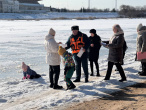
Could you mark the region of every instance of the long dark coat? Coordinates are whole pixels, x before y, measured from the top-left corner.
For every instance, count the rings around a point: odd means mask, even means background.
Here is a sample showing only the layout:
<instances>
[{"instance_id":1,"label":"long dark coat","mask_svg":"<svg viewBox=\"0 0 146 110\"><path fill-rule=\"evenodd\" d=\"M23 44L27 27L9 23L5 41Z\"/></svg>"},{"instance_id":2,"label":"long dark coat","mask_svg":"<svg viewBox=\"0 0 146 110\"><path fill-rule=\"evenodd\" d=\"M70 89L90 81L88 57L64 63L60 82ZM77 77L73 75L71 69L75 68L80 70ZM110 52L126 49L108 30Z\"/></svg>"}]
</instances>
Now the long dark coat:
<instances>
[{"instance_id":1,"label":"long dark coat","mask_svg":"<svg viewBox=\"0 0 146 110\"><path fill-rule=\"evenodd\" d=\"M109 61L116 63L121 63L122 65L123 59L123 47L125 38L124 40L124 34L119 34L121 35L113 36L114 37L112 41L111 40L111 44L110 42L108 46L109 47L109 51L108 60Z\"/></svg>"},{"instance_id":2,"label":"long dark coat","mask_svg":"<svg viewBox=\"0 0 146 110\"><path fill-rule=\"evenodd\" d=\"M99 52L101 45L101 40L100 35L99 37L96 33L94 37L89 36L91 37L89 37L90 43L90 44L94 44L94 47L91 47L90 45L89 50L89 61L97 61L99 57Z\"/></svg>"}]
</instances>

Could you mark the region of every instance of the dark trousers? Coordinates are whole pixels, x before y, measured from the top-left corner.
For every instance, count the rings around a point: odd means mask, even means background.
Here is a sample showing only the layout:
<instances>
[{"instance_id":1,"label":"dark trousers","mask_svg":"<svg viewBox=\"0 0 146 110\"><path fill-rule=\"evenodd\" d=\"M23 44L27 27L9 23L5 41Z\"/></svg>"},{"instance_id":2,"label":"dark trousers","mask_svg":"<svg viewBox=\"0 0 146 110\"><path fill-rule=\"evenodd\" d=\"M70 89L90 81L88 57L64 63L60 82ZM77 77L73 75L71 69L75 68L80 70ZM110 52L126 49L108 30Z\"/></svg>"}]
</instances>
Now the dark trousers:
<instances>
[{"instance_id":1,"label":"dark trousers","mask_svg":"<svg viewBox=\"0 0 146 110\"><path fill-rule=\"evenodd\" d=\"M121 78L125 80L126 78L125 74L122 67L120 63L114 63L109 61L108 63L108 67L105 79L108 80L110 79L111 74L113 66L113 65L117 65L116 66L121 76Z\"/></svg>"},{"instance_id":2,"label":"dark trousers","mask_svg":"<svg viewBox=\"0 0 146 110\"><path fill-rule=\"evenodd\" d=\"M30 78L30 79L39 78L42 76L38 74L34 75L36 76L31 75Z\"/></svg>"},{"instance_id":3,"label":"dark trousers","mask_svg":"<svg viewBox=\"0 0 146 110\"><path fill-rule=\"evenodd\" d=\"M90 61L90 65L92 75L93 73L93 62L95 64L97 72L98 75L99 73L99 65L97 60L95 61Z\"/></svg>"},{"instance_id":4,"label":"dark trousers","mask_svg":"<svg viewBox=\"0 0 146 110\"><path fill-rule=\"evenodd\" d=\"M73 54L76 66L76 79L79 79L80 81L81 75L81 63L82 65L85 76L85 79L88 79L88 64L87 55L88 57L87 53L84 53L81 57L80 59L77 55L78 54Z\"/></svg>"},{"instance_id":5,"label":"dark trousers","mask_svg":"<svg viewBox=\"0 0 146 110\"><path fill-rule=\"evenodd\" d=\"M146 62L141 62L142 66L142 74L145 74L146 76Z\"/></svg>"},{"instance_id":6,"label":"dark trousers","mask_svg":"<svg viewBox=\"0 0 146 110\"><path fill-rule=\"evenodd\" d=\"M49 65L49 76L51 85L58 85L58 83L60 72L60 65L54 66Z\"/></svg>"},{"instance_id":7,"label":"dark trousers","mask_svg":"<svg viewBox=\"0 0 146 110\"><path fill-rule=\"evenodd\" d=\"M42 76L36 73L36 72L32 70L32 74L34 74L30 76L30 79L39 78Z\"/></svg>"}]
</instances>

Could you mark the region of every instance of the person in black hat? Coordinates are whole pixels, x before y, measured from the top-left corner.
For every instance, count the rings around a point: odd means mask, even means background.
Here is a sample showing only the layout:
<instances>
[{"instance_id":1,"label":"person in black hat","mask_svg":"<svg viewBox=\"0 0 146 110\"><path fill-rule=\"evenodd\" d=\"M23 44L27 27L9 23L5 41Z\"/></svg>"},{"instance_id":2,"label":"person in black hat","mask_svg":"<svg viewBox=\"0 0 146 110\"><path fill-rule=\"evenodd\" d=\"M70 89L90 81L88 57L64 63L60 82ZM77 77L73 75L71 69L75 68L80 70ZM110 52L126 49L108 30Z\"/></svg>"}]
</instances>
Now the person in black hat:
<instances>
[{"instance_id":1,"label":"person in black hat","mask_svg":"<svg viewBox=\"0 0 146 110\"><path fill-rule=\"evenodd\" d=\"M90 64L91 72L90 76L93 76L94 75L93 68L93 61L96 67L97 72L96 76L100 76L99 71L99 67L98 63L99 53L101 46L101 40L100 35L99 37L96 33L96 30L95 29L91 29L90 31L91 35L89 38L90 40L90 44L91 42L89 49L89 58Z\"/></svg>"},{"instance_id":2,"label":"person in black hat","mask_svg":"<svg viewBox=\"0 0 146 110\"><path fill-rule=\"evenodd\" d=\"M78 30L79 32L79 26L73 26L72 25L71 30Z\"/></svg>"},{"instance_id":3,"label":"person in black hat","mask_svg":"<svg viewBox=\"0 0 146 110\"><path fill-rule=\"evenodd\" d=\"M88 59L87 61L88 56L87 51L90 45L90 43L89 39L86 34L83 33L79 31L79 26L73 26L71 27L72 33L72 35L71 35L66 43L67 45L66 49L67 49L71 48L72 50L73 56L75 61L76 67L76 80L75 78L74 82L80 82L81 74L81 64L82 64L85 76L85 82L88 82ZM84 53L83 53L80 58L78 55L78 53L79 53L81 49L82 49Z\"/></svg>"}]
</instances>

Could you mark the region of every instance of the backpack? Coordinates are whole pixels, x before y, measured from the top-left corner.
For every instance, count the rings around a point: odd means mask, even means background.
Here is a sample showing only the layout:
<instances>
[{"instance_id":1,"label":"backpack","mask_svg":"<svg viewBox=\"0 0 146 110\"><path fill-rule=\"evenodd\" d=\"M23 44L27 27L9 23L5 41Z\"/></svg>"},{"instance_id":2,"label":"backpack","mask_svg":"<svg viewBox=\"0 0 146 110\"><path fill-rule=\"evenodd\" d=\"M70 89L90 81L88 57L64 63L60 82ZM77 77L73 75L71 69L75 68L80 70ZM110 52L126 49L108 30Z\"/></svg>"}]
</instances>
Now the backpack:
<instances>
[{"instance_id":1,"label":"backpack","mask_svg":"<svg viewBox=\"0 0 146 110\"><path fill-rule=\"evenodd\" d=\"M126 41L124 40L123 50L124 54L128 48Z\"/></svg>"}]
</instances>

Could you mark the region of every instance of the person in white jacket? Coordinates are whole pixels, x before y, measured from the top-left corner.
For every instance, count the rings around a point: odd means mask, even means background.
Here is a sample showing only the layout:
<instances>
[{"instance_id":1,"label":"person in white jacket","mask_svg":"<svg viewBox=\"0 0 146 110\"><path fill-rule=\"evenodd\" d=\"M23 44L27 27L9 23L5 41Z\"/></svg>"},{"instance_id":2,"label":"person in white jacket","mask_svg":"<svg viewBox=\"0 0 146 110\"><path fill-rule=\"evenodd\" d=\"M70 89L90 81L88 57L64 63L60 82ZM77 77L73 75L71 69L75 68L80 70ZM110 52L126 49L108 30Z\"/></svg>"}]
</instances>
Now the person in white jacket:
<instances>
[{"instance_id":1,"label":"person in white jacket","mask_svg":"<svg viewBox=\"0 0 146 110\"><path fill-rule=\"evenodd\" d=\"M49 73L50 83L50 87L54 89L62 89L63 87L58 85L58 83L60 72L60 65L61 59L58 53L59 45L55 40L54 38L55 36L55 31L51 28L48 35L45 37L45 48L47 52L46 59L46 63L50 64L49 65Z\"/></svg>"}]
</instances>

